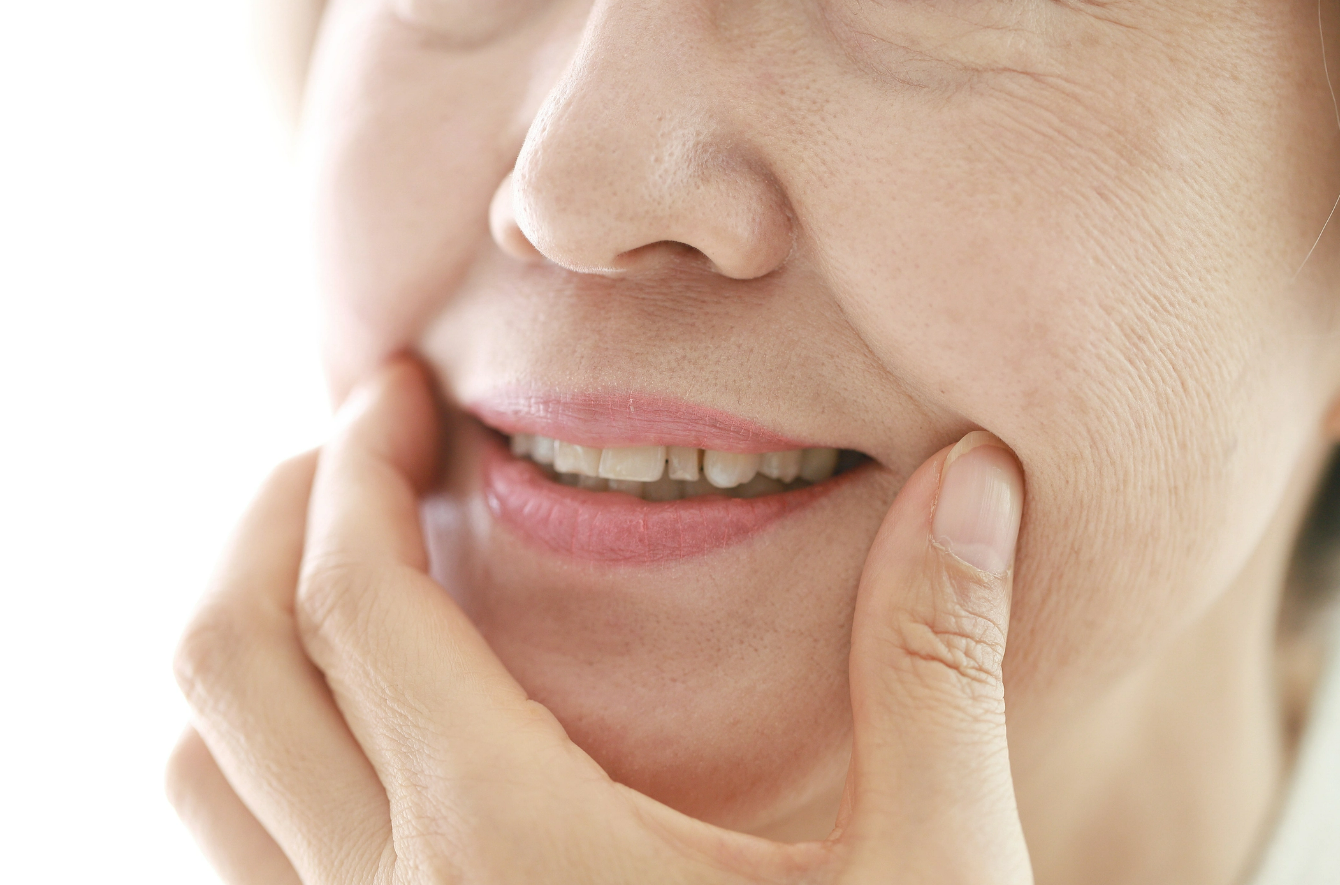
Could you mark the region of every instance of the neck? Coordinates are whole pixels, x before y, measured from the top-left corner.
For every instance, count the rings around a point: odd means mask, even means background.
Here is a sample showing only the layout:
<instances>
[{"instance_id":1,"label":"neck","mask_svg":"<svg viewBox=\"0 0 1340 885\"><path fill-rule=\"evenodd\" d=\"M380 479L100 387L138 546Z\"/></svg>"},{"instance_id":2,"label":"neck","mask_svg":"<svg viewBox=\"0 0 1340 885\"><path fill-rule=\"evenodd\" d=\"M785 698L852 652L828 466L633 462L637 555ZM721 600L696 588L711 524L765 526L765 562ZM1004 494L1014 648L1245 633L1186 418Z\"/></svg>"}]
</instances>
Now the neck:
<instances>
[{"instance_id":1,"label":"neck","mask_svg":"<svg viewBox=\"0 0 1340 885\"><path fill-rule=\"evenodd\" d=\"M1045 752L1016 754L1016 787L1038 885L1082 882L1100 885L1175 883L1182 885L1232 885L1248 874L1270 828L1287 771L1288 746L1277 666L1277 614L1297 530L1321 466L1320 451L1294 483L1271 528L1241 574L1202 618L1143 666L1097 698L1069 712L1059 740L1049 740Z\"/></svg>"}]
</instances>

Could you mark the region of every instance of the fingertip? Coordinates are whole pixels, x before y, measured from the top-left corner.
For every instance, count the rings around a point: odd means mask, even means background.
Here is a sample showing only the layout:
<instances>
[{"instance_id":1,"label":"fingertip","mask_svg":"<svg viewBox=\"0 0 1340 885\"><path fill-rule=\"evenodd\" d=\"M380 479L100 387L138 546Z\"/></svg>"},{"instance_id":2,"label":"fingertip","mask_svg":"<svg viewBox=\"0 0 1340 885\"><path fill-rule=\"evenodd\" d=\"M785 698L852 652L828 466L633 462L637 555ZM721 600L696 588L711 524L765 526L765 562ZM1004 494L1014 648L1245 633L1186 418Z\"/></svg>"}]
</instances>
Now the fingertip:
<instances>
[{"instance_id":1,"label":"fingertip","mask_svg":"<svg viewBox=\"0 0 1340 885\"><path fill-rule=\"evenodd\" d=\"M962 563L993 576L1002 576L1012 569L1023 504L1023 474L1017 457L999 438L986 431L974 431L963 438L949 452L942 467L931 532L934 542Z\"/></svg>"},{"instance_id":2,"label":"fingertip","mask_svg":"<svg viewBox=\"0 0 1340 885\"><path fill-rule=\"evenodd\" d=\"M975 430L966 434L948 450L942 469L946 469L958 458L982 446L991 446L1007 453L1017 461L1017 456L1014 456L1012 449L997 436L989 431L983 430Z\"/></svg>"},{"instance_id":3,"label":"fingertip","mask_svg":"<svg viewBox=\"0 0 1340 885\"><path fill-rule=\"evenodd\" d=\"M353 387L338 409L336 415L336 423L342 426L353 422L370 410L390 404L394 406L421 398L431 399L427 374L420 362L407 354L398 354L393 356Z\"/></svg>"},{"instance_id":4,"label":"fingertip","mask_svg":"<svg viewBox=\"0 0 1340 885\"><path fill-rule=\"evenodd\" d=\"M380 372L386 384L393 389L405 387L428 395L431 383L428 371L422 362L408 353L399 353L389 358Z\"/></svg>"},{"instance_id":5,"label":"fingertip","mask_svg":"<svg viewBox=\"0 0 1340 885\"><path fill-rule=\"evenodd\" d=\"M391 358L371 376L355 387L337 414L335 438L347 437L392 464L409 478L417 489L432 483L437 468L436 445L439 422L438 407L428 372L419 360L401 353Z\"/></svg>"}]
</instances>

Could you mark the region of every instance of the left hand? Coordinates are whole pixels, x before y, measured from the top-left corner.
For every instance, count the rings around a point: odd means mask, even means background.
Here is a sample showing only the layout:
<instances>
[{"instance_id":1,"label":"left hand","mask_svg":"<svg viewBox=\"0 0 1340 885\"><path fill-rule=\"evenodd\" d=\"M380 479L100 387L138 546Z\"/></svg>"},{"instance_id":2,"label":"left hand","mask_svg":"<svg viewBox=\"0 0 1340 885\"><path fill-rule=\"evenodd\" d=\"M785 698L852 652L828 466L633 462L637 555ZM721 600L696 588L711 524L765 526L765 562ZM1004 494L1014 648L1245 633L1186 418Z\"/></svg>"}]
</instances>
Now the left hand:
<instances>
[{"instance_id":1,"label":"left hand","mask_svg":"<svg viewBox=\"0 0 1340 885\"><path fill-rule=\"evenodd\" d=\"M228 883L361 883L635 883L894 882L1023 885L1033 882L1010 779L1001 675L1022 480L1012 454L989 434L975 434L933 457L906 483L871 549L859 590L850 664L855 737L852 768L836 829L826 841L786 845L727 831L690 818L611 780L515 682L448 594L430 578L418 520L418 495L436 476L437 418L422 371L406 361L391 366L353 396L329 445L279 467L242 523L212 594L187 631L177 655L177 673L194 715L169 769L169 791L180 813ZM1009 537L968 537L978 548L958 546L936 519L937 499L949 495L946 464L968 454L1016 494Z\"/></svg>"}]
</instances>

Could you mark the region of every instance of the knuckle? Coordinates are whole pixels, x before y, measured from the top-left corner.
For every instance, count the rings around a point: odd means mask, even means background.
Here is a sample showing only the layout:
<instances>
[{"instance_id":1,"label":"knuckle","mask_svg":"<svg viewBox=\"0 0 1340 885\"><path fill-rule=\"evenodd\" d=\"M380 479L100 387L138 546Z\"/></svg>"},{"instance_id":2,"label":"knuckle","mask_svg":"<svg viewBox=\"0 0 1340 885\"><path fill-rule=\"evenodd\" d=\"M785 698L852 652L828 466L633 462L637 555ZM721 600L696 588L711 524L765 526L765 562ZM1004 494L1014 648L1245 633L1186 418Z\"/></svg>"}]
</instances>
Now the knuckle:
<instances>
[{"instance_id":1,"label":"knuckle","mask_svg":"<svg viewBox=\"0 0 1340 885\"><path fill-rule=\"evenodd\" d=\"M287 458L272 468L263 483L263 488L288 487L300 488L310 486L315 469L317 458L317 450L311 450Z\"/></svg>"},{"instance_id":2,"label":"knuckle","mask_svg":"<svg viewBox=\"0 0 1340 885\"><path fill-rule=\"evenodd\" d=\"M347 610L357 596L356 589L366 580L361 568L349 561L332 557L325 557L305 564L296 595L296 613L299 632L306 638L313 638L349 619Z\"/></svg>"},{"instance_id":3,"label":"knuckle","mask_svg":"<svg viewBox=\"0 0 1340 885\"><path fill-rule=\"evenodd\" d=\"M922 691L949 692L988 703L997 702L1003 690L1002 665L1005 649L1007 613L986 601L1000 598L976 576L943 575L924 603L894 620L889 640L897 649L891 657L910 679L904 681Z\"/></svg>"},{"instance_id":4,"label":"knuckle","mask_svg":"<svg viewBox=\"0 0 1340 885\"><path fill-rule=\"evenodd\" d=\"M423 882L454 883L470 881L465 862L468 852L464 847L470 843L454 828L438 820L434 826L421 817L414 815L412 823L402 815L395 836L397 875L394 880L398 885Z\"/></svg>"},{"instance_id":5,"label":"knuckle","mask_svg":"<svg viewBox=\"0 0 1340 885\"><path fill-rule=\"evenodd\" d=\"M173 669L177 684L190 705L199 712L205 711L226 675L235 669L236 662L244 656L252 639L244 618L227 606L216 604L205 607L193 618L179 641L173 657Z\"/></svg>"},{"instance_id":6,"label":"knuckle","mask_svg":"<svg viewBox=\"0 0 1340 885\"><path fill-rule=\"evenodd\" d=\"M990 687L998 683L1003 648L995 640L993 627L975 617L942 619L932 622L914 620L902 623L898 630L898 643L910 667L923 671L920 675L927 676L940 674L969 684Z\"/></svg>"},{"instance_id":7,"label":"knuckle","mask_svg":"<svg viewBox=\"0 0 1340 885\"><path fill-rule=\"evenodd\" d=\"M363 561L332 554L306 564L299 582L293 612L299 639L318 665L331 661L330 654L342 649L367 648L375 633L373 627L378 617L378 607L397 581L398 574L394 567L379 567Z\"/></svg>"}]
</instances>

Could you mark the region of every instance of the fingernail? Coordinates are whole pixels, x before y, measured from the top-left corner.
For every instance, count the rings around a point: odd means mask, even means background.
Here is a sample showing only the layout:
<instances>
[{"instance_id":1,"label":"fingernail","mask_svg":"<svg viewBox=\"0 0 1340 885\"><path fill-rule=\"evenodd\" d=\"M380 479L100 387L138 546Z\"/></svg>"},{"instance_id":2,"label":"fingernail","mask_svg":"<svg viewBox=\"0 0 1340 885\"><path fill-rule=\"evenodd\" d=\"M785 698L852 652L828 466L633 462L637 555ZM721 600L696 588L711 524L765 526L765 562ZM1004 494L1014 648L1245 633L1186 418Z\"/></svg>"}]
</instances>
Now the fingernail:
<instances>
[{"instance_id":1,"label":"fingernail","mask_svg":"<svg viewBox=\"0 0 1340 885\"><path fill-rule=\"evenodd\" d=\"M967 434L951 451L942 470L941 484L932 527L933 539L960 560L982 571L999 575L1009 570L1013 561L1022 507L1022 475L1016 459L998 438L984 430Z\"/></svg>"}]
</instances>

